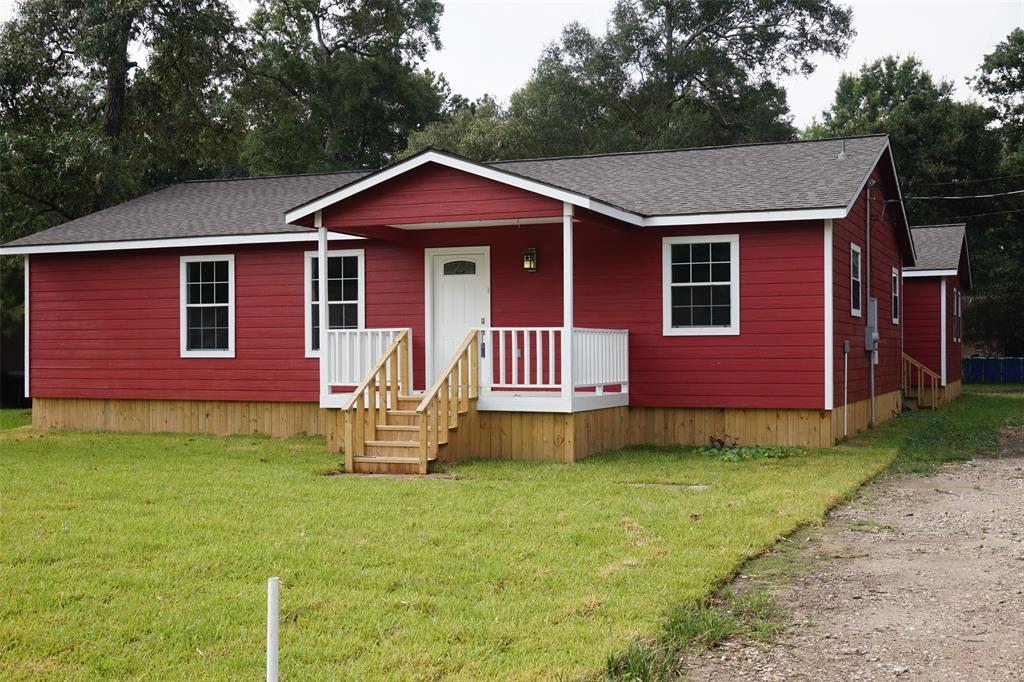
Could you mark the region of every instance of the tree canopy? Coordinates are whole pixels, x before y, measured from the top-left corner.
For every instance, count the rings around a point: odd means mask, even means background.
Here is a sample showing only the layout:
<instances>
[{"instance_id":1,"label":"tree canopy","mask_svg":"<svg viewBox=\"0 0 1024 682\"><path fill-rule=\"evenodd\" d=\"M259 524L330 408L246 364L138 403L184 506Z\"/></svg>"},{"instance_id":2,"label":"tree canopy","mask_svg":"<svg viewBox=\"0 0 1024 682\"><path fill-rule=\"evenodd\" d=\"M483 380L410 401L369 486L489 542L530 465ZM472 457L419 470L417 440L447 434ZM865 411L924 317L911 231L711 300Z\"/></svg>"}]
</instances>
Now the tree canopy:
<instances>
[{"instance_id":1,"label":"tree canopy","mask_svg":"<svg viewBox=\"0 0 1024 682\"><path fill-rule=\"evenodd\" d=\"M841 76L833 104L805 134L812 137L884 132L890 135L909 220L913 226L966 222L974 277L973 307L966 314L968 338L1003 338L1010 352L1024 352L1024 332L1020 324L1024 291L1024 197L1004 193L1024 187L1024 174L1019 170L1021 94L1013 85L1024 71L1024 52L1019 49L1024 33L1018 29L985 58L974 84L995 106L955 100L953 83L935 80L917 59L889 56L864 65L857 73Z\"/></svg>"},{"instance_id":2,"label":"tree canopy","mask_svg":"<svg viewBox=\"0 0 1024 682\"><path fill-rule=\"evenodd\" d=\"M240 23L228 0L20 0L14 17L0 27L0 243L180 181L199 178L379 167L431 143L481 160L783 140L796 136L780 77L811 72L818 56L844 56L852 34L852 11L833 0L618 0L602 35L571 23L543 50L529 80L504 103L487 96L472 103L451 91L443 76L425 69L427 52L440 48L441 0L259 0L248 22ZM1015 29L982 60L972 84L984 102L958 102L951 83L934 79L916 59L883 58L839 79L835 101L804 136L888 132L891 138L913 223L968 220L979 296L994 312L969 318L969 323L997 325L977 333L1008 335L1024 298L1024 199L1018 196L950 201L924 197L997 193L1021 188L1024 169L1024 29ZM7 258L0 262L0 323L7 332L20 309L20 260Z\"/></svg>"},{"instance_id":3,"label":"tree canopy","mask_svg":"<svg viewBox=\"0 0 1024 682\"><path fill-rule=\"evenodd\" d=\"M619 0L613 10L606 34L597 37L579 23L567 25L559 39L544 50L530 80L511 96L508 108L501 111L492 100L410 136L408 152L443 141L456 151L481 153L487 158L588 153L786 139L794 134L783 89L771 79L796 72L811 73L816 55L843 56L852 33L850 11L828 0L785 0L769 3L740 0Z\"/></svg>"}]
</instances>

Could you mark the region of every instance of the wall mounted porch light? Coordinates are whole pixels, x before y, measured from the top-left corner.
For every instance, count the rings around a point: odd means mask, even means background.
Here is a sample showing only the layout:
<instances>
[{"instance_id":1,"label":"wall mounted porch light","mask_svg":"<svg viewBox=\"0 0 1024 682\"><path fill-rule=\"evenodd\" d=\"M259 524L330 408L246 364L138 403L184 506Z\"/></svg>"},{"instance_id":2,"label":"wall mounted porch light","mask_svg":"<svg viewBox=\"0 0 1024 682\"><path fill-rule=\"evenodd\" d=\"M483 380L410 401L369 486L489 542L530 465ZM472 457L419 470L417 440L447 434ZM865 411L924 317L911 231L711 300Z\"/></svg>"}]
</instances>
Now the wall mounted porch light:
<instances>
[{"instance_id":1,"label":"wall mounted porch light","mask_svg":"<svg viewBox=\"0 0 1024 682\"><path fill-rule=\"evenodd\" d=\"M522 252L523 264L523 269L527 272L536 272L537 268L537 248L531 247Z\"/></svg>"}]
</instances>

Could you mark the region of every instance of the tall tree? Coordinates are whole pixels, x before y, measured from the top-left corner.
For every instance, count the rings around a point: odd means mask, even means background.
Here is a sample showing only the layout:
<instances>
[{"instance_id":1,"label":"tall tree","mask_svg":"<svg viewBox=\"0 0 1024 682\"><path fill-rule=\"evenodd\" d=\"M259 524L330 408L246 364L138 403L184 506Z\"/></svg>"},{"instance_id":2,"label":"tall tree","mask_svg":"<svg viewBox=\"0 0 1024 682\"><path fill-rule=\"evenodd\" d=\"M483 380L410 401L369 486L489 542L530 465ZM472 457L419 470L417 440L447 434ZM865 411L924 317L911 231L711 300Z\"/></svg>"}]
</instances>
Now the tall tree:
<instances>
[{"instance_id":1,"label":"tall tree","mask_svg":"<svg viewBox=\"0 0 1024 682\"><path fill-rule=\"evenodd\" d=\"M1004 238L1005 202L999 198L938 199L934 197L952 196L969 197L1002 192L1009 188L1001 178L1004 149L999 129L993 126L993 111L976 102L956 101L952 82L936 81L917 59L890 56L864 65L857 74L844 74L839 81L833 105L823 115L823 120L811 126L807 133L810 137L884 132L890 135L910 222L916 225L967 222L976 300L990 298L1005 287L1007 272L1016 268ZM998 327L1003 338L1014 336L1011 320L1020 319L1021 306L1003 298L996 303L967 310L968 332L981 326Z\"/></svg>"},{"instance_id":2,"label":"tall tree","mask_svg":"<svg viewBox=\"0 0 1024 682\"><path fill-rule=\"evenodd\" d=\"M237 41L235 16L223 0L22 0L14 18L0 26L0 196L0 243L63 222L172 182L237 172L236 151L243 127L241 119L228 101L225 87L241 64L231 57L231 44ZM0 287L5 293L0 304L0 322L6 332L17 313L7 294L20 288L20 260L3 259Z\"/></svg>"},{"instance_id":3,"label":"tall tree","mask_svg":"<svg viewBox=\"0 0 1024 682\"><path fill-rule=\"evenodd\" d=\"M248 25L251 33L249 78L235 94L251 110L253 128L242 153L246 163L256 171L292 172L378 166L386 163L402 148L409 133L441 117L449 89L442 78L419 68L429 47L439 48L438 23L442 9L438 0L261 0Z\"/></svg>"},{"instance_id":4,"label":"tall tree","mask_svg":"<svg viewBox=\"0 0 1024 682\"><path fill-rule=\"evenodd\" d=\"M1024 355L1024 303L1024 195L1010 194L991 201L988 219L993 222L987 239L991 245L986 254L986 286L981 296L973 299L971 313L967 318L968 333L982 339L995 337L1003 339L1007 354ZM972 185L973 190L983 186L985 192L1008 192L1024 189L1024 29L1016 28L990 54L985 55L973 84L976 90L991 103L1003 145L1003 157L998 181Z\"/></svg>"},{"instance_id":5,"label":"tall tree","mask_svg":"<svg viewBox=\"0 0 1024 682\"><path fill-rule=\"evenodd\" d=\"M775 2L750 2L746 0L618 0L605 34L597 37L579 23L567 26L558 40L544 51L529 82L512 96L506 120L494 122L494 141L519 140L518 148L491 148L493 156L597 152L785 139L795 132L790 124L784 91L772 79L785 74L813 72L812 57L819 54L843 55L852 35L851 11L829 0L782 0ZM437 124L422 135L412 135L410 149L438 138L451 139L455 122ZM531 136L509 135L497 130L504 125L521 125Z\"/></svg>"}]
</instances>

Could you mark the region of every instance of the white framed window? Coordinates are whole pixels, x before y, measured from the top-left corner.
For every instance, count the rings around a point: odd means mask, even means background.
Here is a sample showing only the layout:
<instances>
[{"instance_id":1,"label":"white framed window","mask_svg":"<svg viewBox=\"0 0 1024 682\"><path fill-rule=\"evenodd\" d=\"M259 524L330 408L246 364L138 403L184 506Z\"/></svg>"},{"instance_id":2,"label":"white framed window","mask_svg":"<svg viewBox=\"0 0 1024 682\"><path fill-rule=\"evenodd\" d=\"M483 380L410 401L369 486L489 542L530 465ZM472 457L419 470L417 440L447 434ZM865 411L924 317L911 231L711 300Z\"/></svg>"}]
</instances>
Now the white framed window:
<instances>
[{"instance_id":1,"label":"white framed window","mask_svg":"<svg viewBox=\"0 0 1024 682\"><path fill-rule=\"evenodd\" d=\"M182 256L180 260L180 343L181 357L235 357L235 330L234 255L222 255Z\"/></svg>"},{"instance_id":2,"label":"white framed window","mask_svg":"<svg viewBox=\"0 0 1024 682\"><path fill-rule=\"evenodd\" d=\"M327 281L328 329L356 329L365 327L365 284L364 249L347 250L329 250L328 255ZM319 279L320 271L317 250L304 253L304 282L305 300L304 304L305 352L306 357L319 357Z\"/></svg>"},{"instance_id":3,"label":"white framed window","mask_svg":"<svg viewBox=\"0 0 1024 682\"><path fill-rule=\"evenodd\" d=\"M740 329L739 234L719 235L664 237L663 242L663 335L739 335Z\"/></svg>"},{"instance_id":4,"label":"white framed window","mask_svg":"<svg viewBox=\"0 0 1024 682\"><path fill-rule=\"evenodd\" d=\"M851 243L850 250L850 281L851 303L851 315L855 317L862 317L862 285L861 248L856 244Z\"/></svg>"},{"instance_id":5,"label":"white framed window","mask_svg":"<svg viewBox=\"0 0 1024 682\"><path fill-rule=\"evenodd\" d=\"M898 269L893 266L891 279L892 285L891 293L892 315L892 320L893 324L899 324L900 314L900 274Z\"/></svg>"}]
</instances>

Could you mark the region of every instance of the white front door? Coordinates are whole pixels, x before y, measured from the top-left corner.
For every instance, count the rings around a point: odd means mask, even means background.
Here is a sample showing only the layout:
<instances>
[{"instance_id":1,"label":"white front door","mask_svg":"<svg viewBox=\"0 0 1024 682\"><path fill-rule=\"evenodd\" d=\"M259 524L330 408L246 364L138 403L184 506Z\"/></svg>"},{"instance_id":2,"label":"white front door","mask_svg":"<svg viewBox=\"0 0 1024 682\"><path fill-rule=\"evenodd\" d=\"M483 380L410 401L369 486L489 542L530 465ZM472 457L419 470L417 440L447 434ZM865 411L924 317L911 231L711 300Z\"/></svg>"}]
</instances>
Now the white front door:
<instances>
[{"instance_id":1,"label":"white front door","mask_svg":"<svg viewBox=\"0 0 1024 682\"><path fill-rule=\"evenodd\" d=\"M449 249L427 249L430 289L428 293L430 329L428 343L428 385L437 379L439 374L445 369L470 329L488 325L490 317L489 249L485 247L466 247Z\"/></svg>"}]
</instances>

